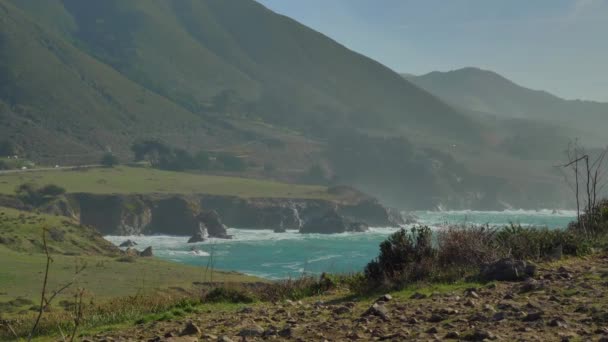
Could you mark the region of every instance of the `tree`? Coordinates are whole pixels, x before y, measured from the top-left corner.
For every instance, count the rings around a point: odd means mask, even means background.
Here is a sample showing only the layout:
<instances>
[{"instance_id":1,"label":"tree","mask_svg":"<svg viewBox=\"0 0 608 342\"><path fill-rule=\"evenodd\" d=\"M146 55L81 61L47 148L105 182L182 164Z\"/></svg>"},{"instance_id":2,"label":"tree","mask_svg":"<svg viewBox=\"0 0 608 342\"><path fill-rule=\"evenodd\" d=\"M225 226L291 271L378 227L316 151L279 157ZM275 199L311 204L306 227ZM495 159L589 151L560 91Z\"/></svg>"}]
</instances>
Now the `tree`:
<instances>
[{"instance_id":1,"label":"tree","mask_svg":"<svg viewBox=\"0 0 608 342\"><path fill-rule=\"evenodd\" d=\"M113 167L119 163L119 161L117 157L113 154L110 152L108 152L104 154L100 162L102 166L107 167Z\"/></svg>"},{"instance_id":2,"label":"tree","mask_svg":"<svg viewBox=\"0 0 608 342\"><path fill-rule=\"evenodd\" d=\"M17 148L13 142L6 140L0 142L0 156L11 156L17 154Z\"/></svg>"},{"instance_id":3,"label":"tree","mask_svg":"<svg viewBox=\"0 0 608 342\"><path fill-rule=\"evenodd\" d=\"M241 172L246 170L247 166L245 162L240 158L234 155L227 153L223 153L217 156L217 160L223 167L224 171Z\"/></svg>"}]
</instances>

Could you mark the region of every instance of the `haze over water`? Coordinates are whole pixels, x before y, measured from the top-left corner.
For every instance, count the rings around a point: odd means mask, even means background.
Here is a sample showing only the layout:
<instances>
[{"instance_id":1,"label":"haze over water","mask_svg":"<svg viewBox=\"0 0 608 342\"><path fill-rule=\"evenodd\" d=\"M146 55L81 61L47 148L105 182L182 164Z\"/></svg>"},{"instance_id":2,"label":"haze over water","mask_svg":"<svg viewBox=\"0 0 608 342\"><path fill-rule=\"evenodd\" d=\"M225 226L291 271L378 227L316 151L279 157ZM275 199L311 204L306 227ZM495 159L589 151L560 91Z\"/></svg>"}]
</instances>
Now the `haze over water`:
<instances>
[{"instance_id":1,"label":"haze over water","mask_svg":"<svg viewBox=\"0 0 608 342\"><path fill-rule=\"evenodd\" d=\"M112 243L119 244L127 239L137 241L139 250L151 245L156 256L166 260L204 267L209 264L212 254L214 267L218 269L236 271L269 279L294 278L301 276L304 272L308 274L319 274L323 272L344 273L360 271L372 259L378 255L378 244L398 228L372 228L368 233L349 233L328 235L316 234L299 234L296 230L285 233L275 233L271 230L231 229L227 232L235 237L231 240L212 239L201 243L187 244L188 237L162 236L105 236ZM515 210L511 211L456 211L434 212L415 212L420 224L439 227L449 224L488 224L492 226L504 226L510 223L525 225L544 226L551 228L565 228L576 216L575 211L556 211L548 210L532 211ZM197 251L192 251L193 246Z\"/></svg>"}]
</instances>

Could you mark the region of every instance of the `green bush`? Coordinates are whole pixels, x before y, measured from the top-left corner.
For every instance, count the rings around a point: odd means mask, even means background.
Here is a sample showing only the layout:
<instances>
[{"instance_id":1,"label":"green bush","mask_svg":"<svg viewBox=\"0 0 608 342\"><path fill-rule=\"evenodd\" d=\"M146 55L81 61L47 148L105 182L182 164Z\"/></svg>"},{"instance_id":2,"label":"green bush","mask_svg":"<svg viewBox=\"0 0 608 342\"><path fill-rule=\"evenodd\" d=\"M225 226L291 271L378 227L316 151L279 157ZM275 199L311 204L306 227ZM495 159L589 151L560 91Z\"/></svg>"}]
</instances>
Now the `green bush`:
<instances>
[{"instance_id":1,"label":"green bush","mask_svg":"<svg viewBox=\"0 0 608 342\"><path fill-rule=\"evenodd\" d=\"M256 299L252 293L247 290L243 288L221 287L217 287L208 292L204 297L204 301L214 303L224 302L231 303L252 303L256 301Z\"/></svg>"},{"instance_id":2,"label":"green bush","mask_svg":"<svg viewBox=\"0 0 608 342\"><path fill-rule=\"evenodd\" d=\"M518 259L537 260L544 259L553 255L557 249L561 249L563 254L577 256L589 253L589 243L581 235L569 230L564 230L530 227L523 227L519 225L511 225L498 231L495 239L497 245L505 255Z\"/></svg>"},{"instance_id":3,"label":"green bush","mask_svg":"<svg viewBox=\"0 0 608 342\"><path fill-rule=\"evenodd\" d=\"M114 167L114 166L118 165L119 161L117 157L113 154L109 152L103 155L100 161L100 164L105 167Z\"/></svg>"},{"instance_id":4,"label":"green bush","mask_svg":"<svg viewBox=\"0 0 608 342\"><path fill-rule=\"evenodd\" d=\"M411 228L409 235L404 229L402 229L388 237L389 238L380 244L380 253L378 258L370 262L366 267L364 272L367 279L374 283L395 283L410 282L425 279L432 273L436 263L437 253L436 249L432 246L432 233L430 228L425 226Z\"/></svg>"},{"instance_id":5,"label":"green bush","mask_svg":"<svg viewBox=\"0 0 608 342\"><path fill-rule=\"evenodd\" d=\"M31 183L24 183L17 187L15 191L17 197L23 202L30 205L34 206L38 206L49 202L60 196L67 191L63 188L53 184L47 185L41 188L35 184Z\"/></svg>"}]
</instances>

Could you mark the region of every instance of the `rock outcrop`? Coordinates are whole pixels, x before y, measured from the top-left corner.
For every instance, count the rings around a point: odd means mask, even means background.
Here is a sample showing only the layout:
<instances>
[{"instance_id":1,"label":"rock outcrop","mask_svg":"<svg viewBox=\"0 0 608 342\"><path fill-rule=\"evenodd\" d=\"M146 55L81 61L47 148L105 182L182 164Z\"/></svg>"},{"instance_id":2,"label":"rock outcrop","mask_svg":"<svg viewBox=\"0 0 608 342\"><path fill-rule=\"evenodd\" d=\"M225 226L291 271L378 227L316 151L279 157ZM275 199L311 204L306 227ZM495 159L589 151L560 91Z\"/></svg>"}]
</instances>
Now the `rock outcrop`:
<instances>
[{"instance_id":1,"label":"rock outcrop","mask_svg":"<svg viewBox=\"0 0 608 342\"><path fill-rule=\"evenodd\" d=\"M326 234L350 232L362 232L367 231L369 227L365 223L359 222L353 222L341 215L335 210L331 210L322 216L308 221L300 230L301 233L315 233Z\"/></svg>"},{"instance_id":2,"label":"rock outcrop","mask_svg":"<svg viewBox=\"0 0 608 342\"><path fill-rule=\"evenodd\" d=\"M199 240L209 237L220 238L229 238L226 226L247 229L271 229L277 232L296 230L326 233L350 231L366 231L368 226L388 227L402 224L403 220L400 214L384 207L375 199L361 195L339 200L308 199L258 198L243 198L231 196L205 195L170 195L156 194L142 195L100 194L79 193L65 195L42 207L35 208L41 211L73 218L79 220L82 225L91 226L103 235L123 235L162 234L186 236ZM13 196L4 196L2 201L14 207L21 207L20 201Z\"/></svg>"},{"instance_id":3,"label":"rock outcrop","mask_svg":"<svg viewBox=\"0 0 608 342\"><path fill-rule=\"evenodd\" d=\"M505 258L483 267L480 273L482 279L490 281L494 280L503 281L521 281L533 277L536 271L536 266L525 261L511 258Z\"/></svg>"}]
</instances>

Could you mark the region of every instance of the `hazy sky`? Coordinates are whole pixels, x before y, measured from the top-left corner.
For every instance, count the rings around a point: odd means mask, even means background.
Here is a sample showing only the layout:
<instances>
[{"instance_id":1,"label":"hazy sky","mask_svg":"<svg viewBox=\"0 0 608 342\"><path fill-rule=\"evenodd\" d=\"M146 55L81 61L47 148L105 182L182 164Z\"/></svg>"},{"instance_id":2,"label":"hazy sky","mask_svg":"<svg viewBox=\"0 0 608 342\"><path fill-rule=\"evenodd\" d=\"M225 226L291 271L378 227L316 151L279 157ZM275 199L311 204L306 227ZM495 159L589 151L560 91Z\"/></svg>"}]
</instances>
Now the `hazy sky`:
<instances>
[{"instance_id":1,"label":"hazy sky","mask_svg":"<svg viewBox=\"0 0 608 342\"><path fill-rule=\"evenodd\" d=\"M420 74L436 70L446 71L467 66L475 66L496 71L524 86L546 90L563 97L608 101L608 0L257 0L271 9L290 17L327 35L350 48L379 61L397 71Z\"/></svg>"}]
</instances>

